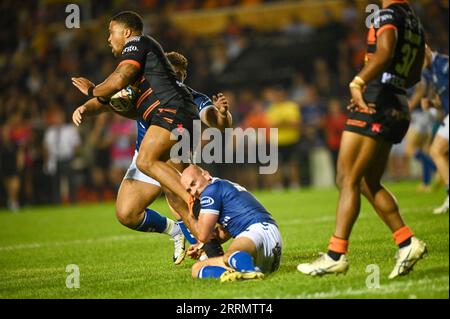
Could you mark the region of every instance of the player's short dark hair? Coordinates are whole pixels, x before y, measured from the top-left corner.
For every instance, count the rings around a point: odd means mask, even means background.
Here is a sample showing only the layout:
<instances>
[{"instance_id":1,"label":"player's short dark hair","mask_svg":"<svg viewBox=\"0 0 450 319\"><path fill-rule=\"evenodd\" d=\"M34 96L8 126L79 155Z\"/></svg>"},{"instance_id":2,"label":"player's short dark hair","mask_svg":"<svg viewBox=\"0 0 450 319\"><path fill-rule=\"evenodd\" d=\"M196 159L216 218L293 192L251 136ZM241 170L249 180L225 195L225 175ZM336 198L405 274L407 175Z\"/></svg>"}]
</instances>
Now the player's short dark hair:
<instances>
[{"instance_id":1,"label":"player's short dark hair","mask_svg":"<svg viewBox=\"0 0 450 319\"><path fill-rule=\"evenodd\" d=\"M188 62L187 58L181 54L177 52L171 51L173 52L166 53L166 55L169 61L175 68L180 69L185 71L187 70Z\"/></svg>"},{"instance_id":2,"label":"player's short dark hair","mask_svg":"<svg viewBox=\"0 0 450 319\"><path fill-rule=\"evenodd\" d=\"M143 32L143 21L142 17L135 12L131 11L122 11L115 15L111 18L111 21L115 21L123 24L127 27L128 27L134 31L141 33Z\"/></svg>"}]
</instances>

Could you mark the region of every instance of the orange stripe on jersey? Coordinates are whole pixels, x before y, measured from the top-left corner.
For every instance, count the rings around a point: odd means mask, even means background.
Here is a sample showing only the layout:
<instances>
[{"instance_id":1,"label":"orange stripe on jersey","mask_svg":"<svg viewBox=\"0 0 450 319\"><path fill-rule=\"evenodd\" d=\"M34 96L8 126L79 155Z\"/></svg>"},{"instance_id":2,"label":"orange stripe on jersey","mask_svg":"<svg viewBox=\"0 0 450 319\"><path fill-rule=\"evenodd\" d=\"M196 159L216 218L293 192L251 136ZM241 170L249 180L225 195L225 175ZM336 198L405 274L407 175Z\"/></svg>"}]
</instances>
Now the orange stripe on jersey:
<instances>
[{"instance_id":1,"label":"orange stripe on jersey","mask_svg":"<svg viewBox=\"0 0 450 319\"><path fill-rule=\"evenodd\" d=\"M153 91L152 92L152 88L149 88L148 90L144 92L138 100L136 104L136 108L139 108L144 99L148 97Z\"/></svg>"},{"instance_id":2,"label":"orange stripe on jersey","mask_svg":"<svg viewBox=\"0 0 450 319\"><path fill-rule=\"evenodd\" d=\"M352 119L348 119L346 122L347 125L359 127L366 127L367 123L364 121L356 120Z\"/></svg>"},{"instance_id":3,"label":"orange stripe on jersey","mask_svg":"<svg viewBox=\"0 0 450 319\"><path fill-rule=\"evenodd\" d=\"M158 110L160 113L163 112L167 112L175 114L176 112L176 110L172 109L162 108Z\"/></svg>"},{"instance_id":4,"label":"orange stripe on jersey","mask_svg":"<svg viewBox=\"0 0 450 319\"><path fill-rule=\"evenodd\" d=\"M152 104L144 113L143 116L144 120L147 120L148 115L152 112L151 111L159 105L160 105L160 101L158 100Z\"/></svg>"},{"instance_id":5,"label":"orange stripe on jersey","mask_svg":"<svg viewBox=\"0 0 450 319\"><path fill-rule=\"evenodd\" d=\"M381 33L388 29L392 29L397 30L397 27L396 26L391 24L386 24L388 25L385 25L379 29L378 30L376 34L377 38L378 37L382 34Z\"/></svg>"},{"instance_id":6,"label":"orange stripe on jersey","mask_svg":"<svg viewBox=\"0 0 450 319\"><path fill-rule=\"evenodd\" d=\"M164 120L170 124L174 123L173 122L173 119L167 118L168 117L163 117Z\"/></svg>"},{"instance_id":7,"label":"orange stripe on jersey","mask_svg":"<svg viewBox=\"0 0 450 319\"><path fill-rule=\"evenodd\" d=\"M126 60L122 60L124 61L120 62L118 66L122 65L123 64L132 64L136 66L140 69L141 67L140 63L134 60L128 59Z\"/></svg>"}]
</instances>

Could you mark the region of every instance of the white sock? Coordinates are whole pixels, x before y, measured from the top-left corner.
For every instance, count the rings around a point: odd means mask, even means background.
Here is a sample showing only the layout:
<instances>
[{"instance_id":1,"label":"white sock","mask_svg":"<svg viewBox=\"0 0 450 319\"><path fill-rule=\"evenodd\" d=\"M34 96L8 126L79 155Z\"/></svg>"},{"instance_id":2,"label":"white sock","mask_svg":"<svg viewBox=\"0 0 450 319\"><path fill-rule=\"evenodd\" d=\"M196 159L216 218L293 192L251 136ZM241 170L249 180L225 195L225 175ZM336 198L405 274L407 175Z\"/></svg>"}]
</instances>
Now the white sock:
<instances>
[{"instance_id":1,"label":"white sock","mask_svg":"<svg viewBox=\"0 0 450 319\"><path fill-rule=\"evenodd\" d=\"M180 226L172 220L168 218L167 219L167 224L166 228L163 233L167 234L172 237L173 237L179 233L181 232Z\"/></svg>"}]
</instances>

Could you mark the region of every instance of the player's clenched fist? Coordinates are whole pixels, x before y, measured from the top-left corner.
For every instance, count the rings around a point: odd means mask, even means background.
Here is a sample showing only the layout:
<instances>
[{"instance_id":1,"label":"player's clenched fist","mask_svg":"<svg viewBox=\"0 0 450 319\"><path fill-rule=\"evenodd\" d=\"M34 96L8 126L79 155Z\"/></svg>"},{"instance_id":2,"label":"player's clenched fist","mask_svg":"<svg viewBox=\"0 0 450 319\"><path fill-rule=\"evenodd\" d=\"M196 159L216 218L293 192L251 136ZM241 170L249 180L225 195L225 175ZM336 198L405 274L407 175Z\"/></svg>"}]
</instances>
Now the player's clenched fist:
<instances>
[{"instance_id":1,"label":"player's clenched fist","mask_svg":"<svg viewBox=\"0 0 450 319\"><path fill-rule=\"evenodd\" d=\"M81 124L82 118L82 114L86 111L86 107L83 105L82 105L75 110L72 115L72 120L75 125L78 126Z\"/></svg>"}]
</instances>

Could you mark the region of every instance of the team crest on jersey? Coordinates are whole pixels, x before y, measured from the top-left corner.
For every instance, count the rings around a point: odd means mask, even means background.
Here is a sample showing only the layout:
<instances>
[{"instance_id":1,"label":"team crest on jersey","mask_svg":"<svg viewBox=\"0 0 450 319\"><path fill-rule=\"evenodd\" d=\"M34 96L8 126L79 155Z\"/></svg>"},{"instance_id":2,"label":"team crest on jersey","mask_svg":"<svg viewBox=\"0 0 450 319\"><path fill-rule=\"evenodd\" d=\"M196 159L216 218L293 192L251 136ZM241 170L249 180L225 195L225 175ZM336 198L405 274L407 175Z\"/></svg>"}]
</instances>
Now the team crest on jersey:
<instances>
[{"instance_id":1,"label":"team crest on jersey","mask_svg":"<svg viewBox=\"0 0 450 319\"><path fill-rule=\"evenodd\" d=\"M209 206L214 204L214 199L208 196L205 196L201 198L201 206L204 207Z\"/></svg>"}]
</instances>

